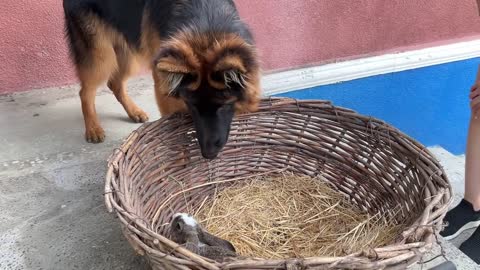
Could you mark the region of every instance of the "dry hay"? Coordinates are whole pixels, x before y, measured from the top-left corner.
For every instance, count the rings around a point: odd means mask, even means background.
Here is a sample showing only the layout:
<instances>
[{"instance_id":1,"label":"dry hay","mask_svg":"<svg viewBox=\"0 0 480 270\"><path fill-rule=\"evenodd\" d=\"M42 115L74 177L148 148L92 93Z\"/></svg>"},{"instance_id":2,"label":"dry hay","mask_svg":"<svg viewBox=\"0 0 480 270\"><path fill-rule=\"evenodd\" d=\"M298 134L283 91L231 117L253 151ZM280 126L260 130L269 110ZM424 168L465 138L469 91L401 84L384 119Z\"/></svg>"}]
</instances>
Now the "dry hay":
<instances>
[{"instance_id":1,"label":"dry hay","mask_svg":"<svg viewBox=\"0 0 480 270\"><path fill-rule=\"evenodd\" d=\"M195 216L208 231L233 243L240 255L252 257L271 259L311 257L320 256L341 256L365 249L379 247L392 243L405 226L395 223L392 219L388 220L379 214L372 216L365 213L353 205L340 193L329 187L325 181L319 181L306 176L296 176L289 174L251 178L233 185L217 193L214 198L206 201L196 212Z\"/></svg>"}]
</instances>

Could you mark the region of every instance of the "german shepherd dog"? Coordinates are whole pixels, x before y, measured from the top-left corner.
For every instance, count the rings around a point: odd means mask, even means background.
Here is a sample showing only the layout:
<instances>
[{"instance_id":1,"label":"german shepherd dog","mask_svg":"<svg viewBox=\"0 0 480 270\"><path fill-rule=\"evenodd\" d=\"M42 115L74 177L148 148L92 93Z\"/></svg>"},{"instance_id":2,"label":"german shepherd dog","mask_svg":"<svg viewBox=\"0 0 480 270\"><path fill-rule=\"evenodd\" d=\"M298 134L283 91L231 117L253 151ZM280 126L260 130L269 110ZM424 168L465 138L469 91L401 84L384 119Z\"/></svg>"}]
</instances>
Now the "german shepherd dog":
<instances>
[{"instance_id":1,"label":"german shepherd dog","mask_svg":"<svg viewBox=\"0 0 480 270\"><path fill-rule=\"evenodd\" d=\"M88 142L98 143L104 140L105 135L96 114L95 99L97 88L105 82L132 120L136 122L144 122L148 120L147 114L134 103L127 93L126 84L128 78L137 72L142 65L152 71L156 98L160 113L164 116L179 112L189 113L192 117L197 137L203 157L209 159L215 158L227 142L233 117L238 113L251 112L257 110L260 97L260 70L253 38L248 26L241 20L233 0L63 0L66 26L66 33L72 58L81 84L80 96L86 131L85 135Z\"/></svg>"}]
</instances>

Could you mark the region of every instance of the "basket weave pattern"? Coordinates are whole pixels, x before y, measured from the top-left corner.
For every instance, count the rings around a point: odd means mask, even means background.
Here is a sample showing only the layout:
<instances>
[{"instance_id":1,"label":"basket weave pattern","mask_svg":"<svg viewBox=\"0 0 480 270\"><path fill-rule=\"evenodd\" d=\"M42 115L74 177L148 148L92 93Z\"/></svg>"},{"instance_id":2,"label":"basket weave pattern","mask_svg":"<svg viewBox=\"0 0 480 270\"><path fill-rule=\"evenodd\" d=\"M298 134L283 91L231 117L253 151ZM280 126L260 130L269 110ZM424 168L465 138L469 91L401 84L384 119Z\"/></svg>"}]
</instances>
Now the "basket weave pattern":
<instances>
[{"instance_id":1,"label":"basket weave pattern","mask_svg":"<svg viewBox=\"0 0 480 270\"><path fill-rule=\"evenodd\" d=\"M420 260L422 255L432 247L451 199L451 189L443 169L426 148L400 131L377 119L366 117L347 109L336 107L325 101L299 101L290 99L270 98L262 101L260 110L256 113L235 117L228 143L216 160L208 161L202 158L196 142L190 117L176 115L145 124L130 135L121 147L115 150L109 160L105 188L105 202L109 211L115 211L124 229L124 234L138 254L145 255L154 269L331 269L402 269ZM312 176L322 175L331 184L350 199L351 203L371 213L380 212L411 224L391 245L374 249L362 250L344 257L324 257L277 260L249 259L235 260L222 264L197 256L168 239L168 223L174 213L190 211L201 206L207 197L237 181L241 181L252 175L269 174L281 170Z\"/></svg>"}]
</instances>

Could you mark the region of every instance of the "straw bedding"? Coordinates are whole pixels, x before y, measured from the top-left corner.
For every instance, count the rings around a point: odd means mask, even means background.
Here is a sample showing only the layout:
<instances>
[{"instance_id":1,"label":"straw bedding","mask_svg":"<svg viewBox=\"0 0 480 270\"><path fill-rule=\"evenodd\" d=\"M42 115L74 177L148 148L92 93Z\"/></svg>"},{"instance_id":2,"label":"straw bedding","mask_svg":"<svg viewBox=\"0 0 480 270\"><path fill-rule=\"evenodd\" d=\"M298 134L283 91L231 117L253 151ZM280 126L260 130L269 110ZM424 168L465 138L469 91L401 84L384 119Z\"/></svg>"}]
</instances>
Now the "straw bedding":
<instances>
[{"instance_id":1,"label":"straw bedding","mask_svg":"<svg viewBox=\"0 0 480 270\"><path fill-rule=\"evenodd\" d=\"M361 210L347 200L345 196L332 188L320 177L314 178L286 173L279 175L269 175L261 177L253 177L220 191L197 210L195 215L202 225L210 232L232 242L240 255L245 256L272 259L313 257L318 256L343 256L362 249L380 247L391 243L406 226L395 222L395 218L383 216L379 213L375 215L371 215Z\"/></svg>"}]
</instances>

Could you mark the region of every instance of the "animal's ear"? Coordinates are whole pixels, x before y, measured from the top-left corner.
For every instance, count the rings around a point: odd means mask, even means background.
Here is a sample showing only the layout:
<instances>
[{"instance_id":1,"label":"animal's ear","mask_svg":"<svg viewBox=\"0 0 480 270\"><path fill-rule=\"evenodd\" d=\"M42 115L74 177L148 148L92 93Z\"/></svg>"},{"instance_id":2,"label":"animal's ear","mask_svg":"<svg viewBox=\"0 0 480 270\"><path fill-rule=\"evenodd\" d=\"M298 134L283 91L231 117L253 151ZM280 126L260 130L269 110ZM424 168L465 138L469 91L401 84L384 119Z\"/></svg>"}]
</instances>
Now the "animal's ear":
<instances>
[{"instance_id":1,"label":"animal's ear","mask_svg":"<svg viewBox=\"0 0 480 270\"><path fill-rule=\"evenodd\" d=\"M229 70L215 71L210 75L209 81L212 86L218 89L227 89L236 88L245 89L247 84L246 79L246 75L240 71L235 69L227 69Z\"/></svg>"},{"instance_id":2,"label":"animal's ear","mask_svg":"<svg viewBox=\"0 0 480 270\"><path fill-rule=\"evenodd\" d=\"M188 73L192 71L193 67L191 62L196 59L190 59L183 51L168 47L161 50L158 55L155 59L154 63L154 67L157 72L178 73Z\"/></svg>"},{"instance_id":3,"label":"animal's ear","mask_svg":"<svg viewBox=\"0 0 480 270\"><path fill-rule=\"evenodd\" d=\"M222 89L231 88L235 86L239 87L243 90L246 86L247 82L247 69L244 58L239 54L227 54L216 61L211 75L210 76L210 82L215 88Z\"/></svg>"},{"instance_id":4,"label":"animal's ear","mask_svg":"<svg viewBox=\"0 0 480 270\"><path fill-rule=\"evenodd\" d=\"M198 81L198 77L196 74L195 69L189 61L193 59L187 59L183 53L179 51L172 49L164 49L155 60L154 65L155 72L163 79L163 82L167 84L169 95L175 95L175 92L180 84L183 82L192 90L197 88Z\"/></svg>"},{"instance_id":5,"label":"animal's ear","mask_svg":"<svg viewBox=\"0 0 480 270\"><path fill-rule=\"evenodd\" d=\"M240 73L244 74L247 73L247 69L246 69L244 61L240 55L232 54L231 55L227 55L219 59L215 66L214 71L219 71L236 70Z\"/></svg>"},{"instance_id":6,"label":"animal's ear","mask_svg":"<svg viewBox=\"0 0 480 270\"><path fill-rule=\"evenodd\" d=\"M155 69L157 72L174 73L187 73L190 71L187 67L184 62L178 59L168 56L166 57L158 58L155 62Z\"/></svg>"}]
</instances>

